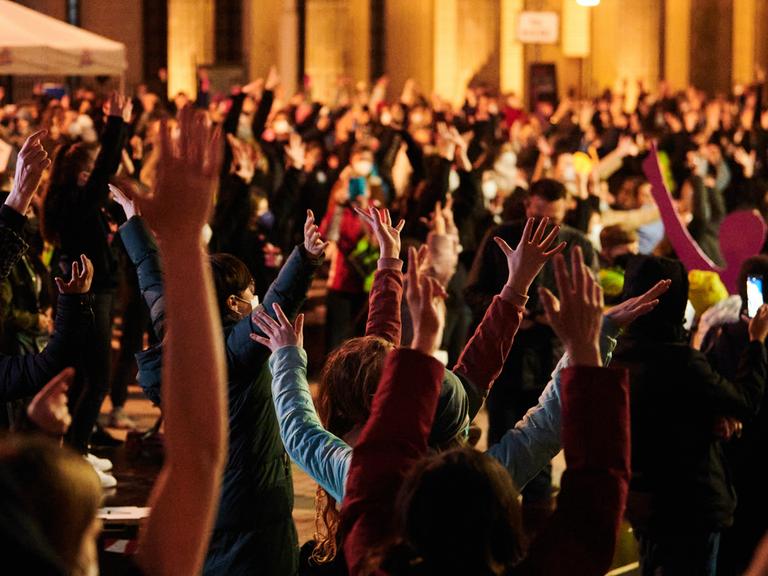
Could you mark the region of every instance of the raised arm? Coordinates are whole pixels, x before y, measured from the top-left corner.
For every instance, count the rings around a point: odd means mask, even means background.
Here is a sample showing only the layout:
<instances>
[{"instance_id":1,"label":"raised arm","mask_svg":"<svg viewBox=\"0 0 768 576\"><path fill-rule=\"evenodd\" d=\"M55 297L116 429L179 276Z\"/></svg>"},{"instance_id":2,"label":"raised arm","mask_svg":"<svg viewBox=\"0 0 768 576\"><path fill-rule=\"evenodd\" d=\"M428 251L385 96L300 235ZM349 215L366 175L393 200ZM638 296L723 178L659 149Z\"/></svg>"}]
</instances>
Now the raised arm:
<instances>
[{"instance_id":1,"label":"raised arm","mask_svg":"<svg viewBox=\"0 0 768 576\"><path fill-rule=\"evenodd\" d=\"M51 164L46 152L41 143L41 139L48 133L44 129L33 134L28 137L18 155L16 170L12 189L0 211L0 280L7 278L13 267L29 247L23 238L23 229L26 213L39 186L44 172Z\"/></svg>"},{"instance_id":2,"label":"raised arm","mask_svg":"<svg viewBox=\"0 0 768 576\"><path fill-rule=\"evenodd\" d=\"M443 366L431 356L438 347L442 321L435 298L442 290L436 280L418 275L417 270L409 270L408 302L414 324L413 350L399 349L391 353L386 361L381 380L373 401L370 416L354 449L342 512L342 530L344 536L344 552L350 572L353 576L360 573L369 553L384 544L393 534L392 517L396 494L405 476L414 463L427 452L427 441L434 417L443 374Z\"/></svg>"},{"instance_id":3,"label":"raised arm","mask_svg":"<svg viewBox=\"0 0 768 576\"><path fill-rule=\"evenodd\" d=\"M396 346L400 344L402 331L401 310L403 288L402 261L400 257L401 243L400 234L405 223L403 219L393 228L389 210L372 208L366 210L356 209L357 213L373 232L379 244L380 255L369 298L369 309L365 336L379 336Z\"/></svg>"},{"instance_id":4,"label":"raised arm","mask_svg":"<svg viewBox=\"0 0 768 576\"><path fill-rule=\"evenodd\" d=\"M280 83L280 79L276 67L272 66L270 69L264 85L264 89L252 122L252 131L255 139L259 140L266 126L267 121L271 112L274 101L274 92Z\"/></svg>"},{"instance_id":5,"label":"raised arm","mask_svg":"<svg viewBox=\"0 0 768 576\"><path fill-rule=\"evenodd\" d=\"M272 374L272 393L282 440L290 457L338 502L342 502L346 480L353 449L339 438L324 429L317 415L306 378L307 357L303 347L303 314L299 314L293 326L276 303L273 308L277 321L260 309L255 316L254 321L264 335L252 334L253 340L271 349L270 366Z\"/></svg>"},{"instance_id":6,"label":"raised arm","mask_svg":"<svg viewBox=\"0 0 768 576\"><path fill-rule=\"evenodd\" d=\"M85 206L99 206L107 199L109 193L108 184L109 178L114 175L120 165L126 134L125 125L130 119L132 111L132 101L114 92L104 108L108 117L105 129L101 137L101 148L80 199L81 203Z\"/></svg>"},{"instance_id":7,"label":"raised arm","mask_svg":"<svg viewBox=\"0 0 768 576\"><path fill-rule=\"evenodd\" d=\"M560 229L557 225L545 236L545 231L549 224L549 218L542 219L534 232L534 219L530 218L526 223L520 242L514 251L500 236L493 238L506 257L509 277L500 294L494 297L475 333L465 347L454 369L456 373L462 376L462 382L468 381L467 391L470 398L470 415L476 414L493 383L502 370L521 320L531 284L548 259L565 248L565 241L553 246Z\"/></svg>"},{"instance_id":8,"label":"raised arm","mask_svg":"<svg viewBox=\"0 0 768 576\"><path fill-rule=\"evenodd\" d=\"M163 294L163 280L157 243L152 233L147 226L133 198L135 189L126 190L110 185L110 189L116 202L120 204L126 215L126 222L120 227L119 231L122 241L130 260L136 269L140 291L150 312L150 317L155 334L158 340L162 340L164 333L165 308Z\"/></svg>"},{"instance_id":9,"label":"raised arm","mask_svg":"<svg viewBox=\"0 0 768 576\"><path fill-rule=\"evenodd\" d=\"M555 258L556 279L561 301L557 300L548 289L540 288L540 294L550 325L564 344L574 366L563 371L563 442L568 468L563 477L557 510L544 530L533 542L524 566L526 572L557 575L564 574L592 575L605 573L610 566L625 505L630 475L629 454L629 397L627 371L602 368L599 346L600 325L603 305L602 290L585 265L580 247L576 247L572 254L572 273L569 277L562 255Z\"/></svg>"},{"instance_id":10,"label":"raised arm","mask_svg":"<svg viewBox=\"0 0 768 576\"><path fill-rule=\"evenodd\" d=\"M66 284L59 277L56 280L60 293L58 300L54 332L46 347L40 353L17 356L0 356L0 399L6 401L33 396L51 379L66 367L77 364L82 343L87 336L93 320L88 293L93 275L92 263L83 255L80 263L73 263L71 280Z\"/></svg>"},{"instance_id":11,"label":"raised arm","mask_svg":"<svg viewBox=\"0 0 768 576\"><path fill-rule=\"evenodd\" d=\"M567 352L559 361L549 382L539 398L537 405L529 410L524 417L495 444L489 447L488 454L500 461L509 472L516 486L521 490L562 449L561 434L561 373L573 363ZM603 364L608 365L617 342L618 334L636 319L652 310L659 303L658 297L669 289L670 282L665 280L658 283L642 295L625 301L606 312L603 319L600 340L600 353Z\"/></svg>"},{"instance_id":12,"label":"raised arm","mask_svg":"<svg viewBox=\"0 0 768 576\"><path fill-rule=\"evenodd\" d=\"M149 499L152 512L139 537L138 563L146 575L196 574L201 570L218 502L226 451L226 369L222 344L223 338L208 258L202 239L202 229L208 217L219 172L222 142L218 132L212 136L201 117L196 117L189 107L180 113L179 146L173 147L167 126L163 123L160 136L160 159L154 195L140 199L142 212L161 239L161 256L165 273L165 296L167 332L164 344L163 399L165 423L165 462Z\"/></svg>"},{"instance_id":13,"label":"raised arm","mask_svg":"<svg viewBox=\"0 0 768 576\"><path fill-rule=\"evenodd\" d=\"M269 315L274 315L273 305L278 304L289 318L295 318L304 302L316 272L322 264L327 243L322 240L312 212L308 210L304 230L304 244L295 248L265 295L262 307ZM256 333L260 334L260 330L254 321L253 316L249 316L237 323L228 336L226 344L228 352L234 359L239 369L252 370L266 362L268 357L267 349L253 341L251 334Z\"/></svg>"}]
</instances>

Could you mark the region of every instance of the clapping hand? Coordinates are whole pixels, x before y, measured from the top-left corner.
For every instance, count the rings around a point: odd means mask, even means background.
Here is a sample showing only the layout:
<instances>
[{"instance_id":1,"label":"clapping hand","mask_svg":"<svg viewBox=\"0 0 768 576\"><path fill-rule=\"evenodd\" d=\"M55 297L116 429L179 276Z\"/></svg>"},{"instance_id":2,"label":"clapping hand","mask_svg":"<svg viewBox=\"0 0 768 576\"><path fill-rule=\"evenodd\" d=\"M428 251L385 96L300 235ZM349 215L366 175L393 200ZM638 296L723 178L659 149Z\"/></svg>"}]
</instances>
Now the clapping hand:
<instances>
[{"instance_id":1,"label":"clapping hand","mask_svg":"<svg viewBox=\"0 0 768 576\"><path fill-rule=\"evenodd\" d=\"M304 248L309 254L316 258L321 256L329 245L329 242L322 240L318 227L315 223L315 218L312 210L307 210L307 216L304 227Z\"/></svg>"},{"instance_id":2,"label":"clapping hand","mask_svg":"<svg viewBox=\"0 0 768 576\"><path fill-rule=\"evenodd\" d=\"M92 262L83 254L80 257L80 262L74 261L71 268L71 277L69 281L65 283L62 278L56 276L55 281L61 294L85 294L89 291L93 277L94 270Z\"/></svg>"},{"instance_id":3,"label":"clapping hand","mask_svg":"<svg viewBox=\"0 0 768 576\"><path fill-rule=\"evenodd\" d=\"M28 209L33 197L39 186L44 172L51 165L51 161L41 143L41 139L47 134L47 130L41 130L34 133L27 138L18 155L13 187L5 203L20 214L25 215Z\"/></svg>"},{"instance_id":4,"label":"clapping hand","mask_svg":"<svg viewBox=\"0 0 768 576\"><path fill-rule=\"evenodd\" d=\"M413 324L414 334L411 348L432 356L439 346L445 321L445 307L443 302L447 295L443 288L436 279L428 276L420 270L419 259L416 249L412 247L409 250L409 264L407 273L406 298Z\"/></svg>"},{"instance_id":5,"label":"clapping hand","mask_svg":"<svg viewBox=\"0 0 768 576\"><path fill-rule=\"evenodd\" d=\"M281 348L291 346L303 347L303 334L304 314L299 314L294 324L291 323L278 304L274 303L273 308L277 321L269 316L263 308L259 308L252 316L252 320L264 334L252 333L249 338L265 346L274 352Z\"/></svg>"},{"instance_id":6,"label":"clapping hand","mask_svg":"<svg viewBox=\"0 0 768 576\"><path fill-rule=\"evenodd\" d=\"M550 249L556 239L560 229L556 224L545 238L544 233L549 223L549 218L542 219L535 232L533 232L534 218L528 218L517 248L513 250L502 238L494 236L494 240L506 256L508 268L508 279L507 284L515 293L525 296L531 284L549 258L561 252L566 247L566 242L561 242Z\"/></svg>"},{"instance_id":7,"label":"clapping hand","mask_svg":"<svg viewBox=\"0 0 768 576\"><path fill-rule=\"evenodd\" d=\"M365 210L359 208L355 208L356 212L373 231L379 244L380 254L380 258L392 258L396 259L400 258L401 242L400 234L405 224L405 220L401 220L394 228L392 224L391 216L388 209L379 209L371 207Z\"/></svg>"},{"instance_id":8,"label":"clapping hand","mask_svg":"<svg viewBox=\"0 0 768 576\"><path fill-rule=\"evenodd\" d=\"M159 139L159 157L153 191L149 194L139 194L136 199L147 222L156 231L162 242L173 242L185 243L202 241L202 230L208 219L213 202L214 192L218 183L222 154L221 129L212 130L206 123L204 115L198 114L188 105L179 113L179 141L173 142L166 122L161 120Z\"/></svg>"},{"instance_id":9,"label":"clapping hand","mask_svg":"<svg viewBox=\"0 0 768 576\"><path fill-rule=\"evenodd\" d=\"M599 339L603 308L603 290L584 262L581 248L577 246L573 250L571 260L571 275L567 270L564 257L558 254L554 259L556 282L560 297L560 301L547 288L539 287L539 293L550 325L562 342L575 364L591 366L602 366L599 345Z\"/></svg>"},{"instance_id":10,"label":"clapping hand","mask_svg":"<svg viewBox=\"0 0 768 576\"><path fill-rule=\"evenodd\" d=\"M67 430L72 421L67 405L67 391L74 378L75 372L73 368L66 368L45 385L34 397L27 407L27 414L30 420L44 432L54 436L62 436Z\"/></svg>"}]
</instances>

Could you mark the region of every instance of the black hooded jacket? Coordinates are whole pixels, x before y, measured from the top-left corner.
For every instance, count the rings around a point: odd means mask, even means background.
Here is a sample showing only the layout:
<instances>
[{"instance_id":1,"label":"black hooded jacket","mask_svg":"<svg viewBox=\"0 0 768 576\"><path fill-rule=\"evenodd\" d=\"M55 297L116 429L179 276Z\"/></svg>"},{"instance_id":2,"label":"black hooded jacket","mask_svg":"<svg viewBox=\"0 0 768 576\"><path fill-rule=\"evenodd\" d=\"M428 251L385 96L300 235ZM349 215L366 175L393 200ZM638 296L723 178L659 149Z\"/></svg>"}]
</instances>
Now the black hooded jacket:
<instances>
[{"instance_id":1,"label":"black hooded jacket","mask_svg":"<svg viewBox=\"0 0 768 576\"><path fill-rule=\"evenodd\" d=\"M629 260L625 277L624 298L640 295L661 279L670 278L673 284L653 311L633 324L613 355L613 365L628 368L630 375L632 454L632 476L627 514L634 527L653 530L670 529L686 525L717 532L732 523L736 499L721 443L714 433L715 421L722 416L731 416L744 420L754 417L762 399L767 369L765 346L759 342L752 342L742 350L738 371L732 383L713 370L704 354L690 347L683 323L688 290L687 274L680 262L657 257L637 256Z\"/></svg>"}]
</instances>

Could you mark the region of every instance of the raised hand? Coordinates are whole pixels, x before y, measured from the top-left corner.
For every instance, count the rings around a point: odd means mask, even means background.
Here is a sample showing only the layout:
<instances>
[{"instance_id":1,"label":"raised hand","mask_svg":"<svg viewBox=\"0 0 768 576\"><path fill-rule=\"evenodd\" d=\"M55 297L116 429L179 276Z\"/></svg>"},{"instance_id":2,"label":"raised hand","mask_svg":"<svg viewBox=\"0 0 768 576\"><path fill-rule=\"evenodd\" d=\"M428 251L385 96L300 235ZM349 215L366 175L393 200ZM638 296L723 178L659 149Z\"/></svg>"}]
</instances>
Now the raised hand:
<instances>
[{"instance_id":1,"label":"raised hand","mask_svg":"<svg viewBox=\"0 0 768 576\"><path fill-rule=\"evenodd\" d=\"M251 339L265 346L274 352L281 348L291 346L303 347L303 334L304 314L299 314L294 324L291 323L278 304L274 302L273 307L277 321L268 315L264 309L260 307L252 316L252 320L266 336L255 333L250 334Z\"/></svg>"},{"instance_id":2,"label":"raised hand","mask_svg":"<svg viewBox=\"0 0 768 576\"><path fill-rule=\"evenodd\" d=\"M315 217L312 210L307 210L307 216L304 227L304 248L309 254L315 257L320 257L329 245L329 242L322 240L318 227L315 223Z\"/></svg>"},{"instance_id":3,"label":"raised hand","mask_svg":"<svg viewBox=\"0 0 768 576\"><path fill-rule=\"evenodd\" d=\"M650 312L659 302L659 297L667 291L671 285L671 280L661 280L644 294L626 300L608 310L604 315L608 318L619 328L625 328L635 320L640 317Z\"/></svg>"},{"instance_id":4,"label":"raised hand","mask_svg":"<svg viewBox=\"0 0 768 576\"><path fill-rule=\"evenodd\" d=\"M433 233L439 235L445 235L447 230L446 221L444 216L441 202L438 201L435 205L434 211L430 214L430 218L421 217L420 219L428 228Z\"/></svg>"},{"instance_id":5,"label":"raised hand","mask_svg":"<svg viewBox=\"0 0 768 576\"><path fill-rule=\"evenodd\" d=\"M399 259L400 255L401 243L400 234L405 224L405 220L401 220L394 228L392 224L391 216L388 209L377 209L372 207L364 210L359 208L354 208L358 214L368 225L373 231L379 244L380 254L380 258L390 258Z\"/></svg>"},{"instance_id":6,"label":"raised hand","mask_svg":"<svg viewBox=\"0 0 768 576\"><path fill-rule=\"evenodd\" d=\"M445 123L437 123L437 138L436 145L438 154L445 159L452 162L455 158L456 144L453 140L452 136Z\"/></svg>"},{"instance_id":7,"label":"raised hand","mask_svg":"<svg viewBox=\"0 0 768 576\"><path fill-rule=\"evenodd\" d=\"M6 200L5 204L20 214L24 215L28 209L33 197L39 186L44 172L50 166L51 162L40 140L47 134L47 130L41 130L34 133L27 138L18 155L13 187L11 192Z\"/></svg>"},{"instance_id":8,"label":"raised hand","mask_svg":"<svg viewBox=\"0 0 768 576\"><path fill-rule=\"evenodd\" d=\"M114 90L104 106L104 113L108 116L121 117L126 123L130 121L132 110L132 102L130 98L125 98L125 96Z\"/></svg>"},{"instance_id":9,"label":"raised hand","mask_svg":"<svg viewBox=\"0 0 768 576\"><path fill-rule=\"evenodd\" d=\"M221 129L213 130L207 125L204 114L197 114L189 105L179 113L179 140L173 143L166 121L161 121L159 136L159 156L153 190L150 194L139 194L137 198L143 216L159 236L162 242L177 241L181 243L201 242L203 226L207 223L213 201L214 192L218 183L222 154Z\"/></svg>"},{"instance_id":10,"label":"raised hand","mask_svg":"<svg viewBox=\"0 0 768 576\"><path fill-rule=\"evenodd\" d=\"M445 307L443 302L447 295L437 280L422 273L420 269L418 253L412 246L409 250L409 264L407 273L406 298L413 324L414 334L411 347L431 356L438 348L442 337L442 333L445 321Z\"/></svg>"},{"instance_id":11,"label":"raised hand","mask_svg":"<svg viewBox=\"0 0 768 576\"><path fill-rule=\"evenodd\" d=\"M126 215L126 219L130 220L134 215L140 215L140 211L134 199L136 185L128 179L120 179L119 183L120 187L110 184L108 186L113 198L121 207Z\"/></svg>"},{"instance_id":12,"label":"raised hand","mask_svg":"<svg viewBox=\"0 0 768 576\"><path fill-rule=\"evenodd\" d=\"M554 260L556 281L560 297L560 301L547 288L539 287L539 293L550 325L562 342L575 364L593 366L602 366L599 345L600 328L603 310L603 290L584 262L581 249L577 245L572 252L570 276L566 268L565 260L562 255L556 255Z\"/></svg>"},{"instance_id":13,"label":"raised hand","mask_svg":"<svg viewBox=\"0 0 768 576\"><path fill-rule=\"evenodd\" d=\"M302 170L304 168L305 160L305 146L300 135L294 132L290 135L289 142L284 148L286 156L290 166L298 170Z\"/></svg>"},{"instance_id":14,"label":"raised hand","mask_svg":"<svg viewBox=\"0 0 768 576\"><path fill-rule=\"evenodd\" d=\"M59 290L60 294L85 294L89 291L93 277L94 270L92 262L82 253L79 261L73 261L71 271L71 277L69 281L65 283L62 278L56 276L55 281Z\"/></svg>"},{"instance_id":15,"label":"raised hand","mask_svg":"<svg viewBox=\"0 0 768 576\"><path fill-rule=\"evenodd\" d=\"M434 211L430 214L430 218L420 218L421 222L425 224L430 231L438 235L453 234L459 234L454 221L454 217L452 208L453 204L453 196L447 195L444 207L440 201L436 202Z\"/></svg>"},{"instance_id":16,"label":"raised hand","mask_svg":"<svg viewBox=\"0 0 768 576\"><path fill-rule=\"evenodd\" d=\"M768 305L763 303L760 307L754 317L749 322L748 329L750 341L756 341L765 342L768 335Z\"/></svg>"},{"instance_id":17,"label":"raised hand","mask_svg":"<svg viewBox=\"0 0 768 576\"><path fill-rule=\"evenodd\" d=\"M30 420L39 428L46 433L55 436L61 436L67 431L71 422L71 417L67 405L67 391L74 378L75 372L73 368L66 368L45 385L34 397L27 407L27 414Z\"/></svg>"},{"instance_id":18,"label":"raised hand","mask_svg":"<svg viewBox=\"0 0 768 576\"><path fill-rule=\"evenodd\" d=\"M556 224L545 238L544 233L549 223L549 218L542 219L535 232L533 232L534 218L529 218L526 223L520 240L516 249L512 249L501 237L493 237L496 243L504 253L507 259L508 269L508 279L507 284L515 293L525 296L534 279L549 258L561 252L566 247L566 242L562 242L550 249L556 239L560 229Z\"/></svg>"}]
</instances>

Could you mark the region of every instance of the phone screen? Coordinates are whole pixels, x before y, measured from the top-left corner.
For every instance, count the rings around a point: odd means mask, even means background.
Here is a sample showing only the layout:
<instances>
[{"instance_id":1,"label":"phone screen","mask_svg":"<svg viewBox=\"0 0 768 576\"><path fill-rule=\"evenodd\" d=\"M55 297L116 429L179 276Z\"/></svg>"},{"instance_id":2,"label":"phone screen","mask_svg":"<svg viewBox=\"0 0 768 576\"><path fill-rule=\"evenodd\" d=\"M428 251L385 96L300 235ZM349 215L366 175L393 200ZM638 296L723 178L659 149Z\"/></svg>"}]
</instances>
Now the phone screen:
<instances>
[{"instance_id":1,"label":"phone screen","mask_svg":"<svg viewBox=\"0 0 768 576\"><path fill-rule=\"evenodd\" d=\"M366 183L365 178L359 177L355 177L349 179L349 196L350 200L354 200L359 196L361 196L365 194Z\"/></svg>"},{"instance_id":2,"label":"phone screen","mask_svg":"<svg viewBox=\"0 0 768 576\"><path fill-rule=\"evenodd\" d=\"M756 315L757 311L764 302L763 293L763 276L748 276L746 288L747 290L747 305L748 315L751 319Z\"/></svg>"}]
</instances>

